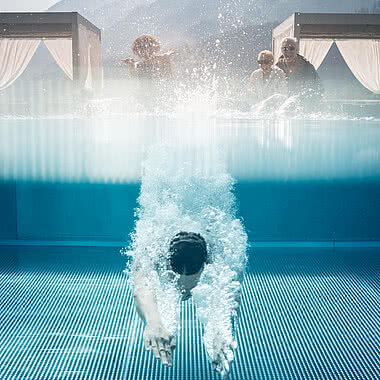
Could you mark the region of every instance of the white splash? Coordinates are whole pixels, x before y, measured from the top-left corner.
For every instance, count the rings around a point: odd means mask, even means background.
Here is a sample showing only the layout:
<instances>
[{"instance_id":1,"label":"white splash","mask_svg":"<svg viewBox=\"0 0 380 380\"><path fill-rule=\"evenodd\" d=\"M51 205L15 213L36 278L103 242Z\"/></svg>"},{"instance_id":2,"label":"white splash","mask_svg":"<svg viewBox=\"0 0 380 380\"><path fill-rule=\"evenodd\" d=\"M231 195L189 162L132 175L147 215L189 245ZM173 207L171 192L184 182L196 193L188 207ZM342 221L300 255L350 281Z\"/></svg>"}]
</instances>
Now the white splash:
<instances>
[{"instance_id":1,"label":"white splash","mask_svg":"<svg viewBox=\"0 0 380 380\"><path fill-rule=\"evenodd\" d=\"M211 170L203 170L192 161L183 162L179 160L174 146L160 144L152 148L144 165L139 203L136 213L137 220L135 230L131 235L132 243L128 253L139 266L139 270L143 271L153 287L161 315L165 315L165 327L174 334L178 318L179 295L174 285L169 279L166 263L171 238L180 231L189 231L199 233L205 238L212 263L205 267L197 287L193 289L194 300L198 308L198 314L206 329L205 342L207 351L211 356L213 336L223 334L232 338L232 318L236 313L238 295L246 261L247 236L240 220L236 218L236 207L233 189L234 182L215 152ZM127 270L133 279L135 265L131 265ZM195 150L199 155L199 146L195 147L190 144L188 150ZM205 149L212 150L210 146L205 145Z\"/></svg>"}]
</instances>

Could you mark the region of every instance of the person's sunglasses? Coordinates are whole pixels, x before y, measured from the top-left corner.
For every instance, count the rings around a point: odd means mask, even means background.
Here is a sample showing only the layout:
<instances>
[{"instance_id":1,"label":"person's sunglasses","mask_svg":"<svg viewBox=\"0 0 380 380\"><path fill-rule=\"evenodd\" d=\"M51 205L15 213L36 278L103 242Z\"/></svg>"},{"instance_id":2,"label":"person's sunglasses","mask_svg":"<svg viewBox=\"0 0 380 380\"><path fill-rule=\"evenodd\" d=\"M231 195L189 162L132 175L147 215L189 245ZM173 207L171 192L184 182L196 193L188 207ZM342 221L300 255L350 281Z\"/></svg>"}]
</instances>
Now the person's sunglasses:
<instances>
[{"instance_id":1,"label":"person's sunglasses","mask_svg":"<svg viewBox=\"0 0 380 380\"><path fill-rule=\"evenodd\" d=\"M258 63L261 64L273 64L273 60L258 60Z\"/></svg>"},{"instance_id":2,"label":"person's sunglasses","mask_svg":"<svg viewBox=\"0 0 380 380\"><path fill-rule=\"evenodd\" d=\"M280 48L284 51L294 51L296 48L293 46L285 46Z\"/></svg>"}]
</instances>

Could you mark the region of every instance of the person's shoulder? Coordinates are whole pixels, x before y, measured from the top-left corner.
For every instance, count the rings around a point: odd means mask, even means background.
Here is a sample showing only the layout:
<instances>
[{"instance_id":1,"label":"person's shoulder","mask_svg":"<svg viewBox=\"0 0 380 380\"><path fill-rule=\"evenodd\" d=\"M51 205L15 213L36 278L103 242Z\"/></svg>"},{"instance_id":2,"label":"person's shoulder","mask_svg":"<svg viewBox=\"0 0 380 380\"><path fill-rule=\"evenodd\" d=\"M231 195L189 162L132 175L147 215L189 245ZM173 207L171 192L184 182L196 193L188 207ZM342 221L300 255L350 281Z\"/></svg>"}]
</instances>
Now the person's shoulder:
<instances>
[{"instance_id":1,"label":"person's shoulder","mask_svg":"<svg viewBox=\"0 0 380 380\"><path fill-rule=\"evenodd\" d=\"M174 50L170 50L166 51L167 52L161 54L161 56L168 57L175 56L173 55L178 55L178 51Z\"/></svg>"},{"instance_id":2,"label":"person's shoulder","mask_svg":"<svg viewBox=\"0 0 380 380\"><path fill-rule=\"evenodd\" d=\"M307 58L300 54L297 54L297 60L301 63L306 64L310 64L310 63L307 59Z\"/></svg>"},{"instance_id":3,"label":"person's shoulder","mask_svg":"<svg viewBox=\"0 0 380 380\"><path fill-rule=\"evenodd\" d=\"M282 65L283 67L284 63L285 65L284 58L285 60L284 55L281 55L278 59L275 65L276 66L281 68Z\"/></svg>"},{"instance_id":4,"label":"person's shoulder","mask_svg":"<svg viewBox=\"0 0 380 380\"><path fill-rule=\"evenodd\" d=\"M297 56L298 62L309 69L314 69L315 71L315 69L314 65L310 62L303 56L299 54Z\"/></svg>"},{"instance_id":5,"label":"person's shoulder","mask_svg":"<svg viewBox=\"0 0 380 380\"><path fill-rule=\"evenodd\" d=\"M255 79L259 77L262 71L260 70L262 69L258 69L254 71L253 71L250 76L250 79Z\"/></svg>"},{"instance_id":6,"label":"person's shoulder","mask_svg":"<svg viewBox=\"0 0 380 380\"><path fill-rule=\"evenodd\" d=\"M274 74L280 77L285 76L285 73L284 72L279 66L275 65L274 64L273 69Z\"/></svg>"},{"instance_id":7,"label":"person's shoulder","mask_svg":"<svg viewBox=\"0 0 380 380\"><path fill-rule=\"evenodd\" d=\"M155 62L165 63L170 62L170 60L172 56L174 53L169 52L167 53L159 54L155 55L153 59L154 59Z\"/></svg>"},{"instance_id":8,"label":"person's shoulder","mask_svg":"<svg viewBox=\"0 0 380 380\"><path fill-rule=\"evenodd\" d=\"M263 71L260 69L256 69L258 70L254 70L251 75L257 75Z\"/></svg>"}]
</instances>

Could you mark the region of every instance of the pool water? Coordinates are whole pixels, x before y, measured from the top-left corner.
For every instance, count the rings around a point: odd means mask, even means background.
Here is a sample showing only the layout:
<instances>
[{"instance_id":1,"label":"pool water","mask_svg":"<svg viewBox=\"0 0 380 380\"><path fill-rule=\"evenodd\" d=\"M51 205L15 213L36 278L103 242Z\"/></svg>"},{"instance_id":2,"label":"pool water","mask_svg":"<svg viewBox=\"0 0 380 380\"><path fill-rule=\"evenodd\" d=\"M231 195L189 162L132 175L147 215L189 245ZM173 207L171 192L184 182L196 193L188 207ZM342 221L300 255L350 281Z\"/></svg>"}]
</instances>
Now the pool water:
<instances>
[{"instance_id":1,"label":"pool water","mask_svg":"<svg viewBox=\"0 0 380 380\"><path fill-rule=\"evenodd\" d=\"M133 116L98 119L16 120L0 120L0 304L0 379L50 380L57 379L217 379L201 343L202 330L192 300L182 304L181 327L172 368L163 368L142 346L143 325L136 314L124 270L127 258L120 255L120 248L129 244L129 233L133 231L143 162L152 146L162 142L174 148L172 166L183 165L185 174L213 175L220 161L237 181L233 192L250 241L247 271L243 285L241 317L236 333L239 344L229 379L380 379L380 294L379 289L380 245L380 130L377 122L348 120L264 120L187 116L181 119L153 116Z\"/></svg>"},{"instance_id":2,"label":"pool water","mask_svg":"<svg viewBox=\"0 0 380 380\"><path fill-rule=\"evenodd\" d=\"M201 343L201 329L195 313L195 307L191 301L182 303L181 328L172 368L161 367L143 348L142 339L143 325L136 315L126 277L123 273L124 261L115 247L3 247L0 274L2 286L0 292L1 305L0 379L216 379ZM378 287L379 251L375 248L252 248L249 253L249 262L242 292L241 318L236 333L239 344L231 370L230 379L375 379L379 377L379 292Z\"/></svg>"}]
</instances>

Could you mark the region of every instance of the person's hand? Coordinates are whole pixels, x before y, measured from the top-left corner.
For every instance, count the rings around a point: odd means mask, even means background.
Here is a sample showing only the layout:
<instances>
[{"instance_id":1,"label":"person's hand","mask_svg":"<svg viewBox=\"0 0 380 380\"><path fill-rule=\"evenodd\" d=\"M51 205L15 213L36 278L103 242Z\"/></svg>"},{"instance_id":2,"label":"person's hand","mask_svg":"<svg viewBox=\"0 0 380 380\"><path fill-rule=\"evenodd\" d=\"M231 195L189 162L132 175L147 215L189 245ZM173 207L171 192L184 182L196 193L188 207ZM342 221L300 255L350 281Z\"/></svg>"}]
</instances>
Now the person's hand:
<instances>
[{"instance_id":1,"label":"person's hand","mask_svg":"<svg viewBox=\"0 0 380 380\"><path fill-rule=\"evenodd\" d=\"M222 376L227 380L230 370L230 364L234 358L234 351L237 347L237 343L234 340L232 336L227 338L221 334L217 334L214 338L212 342L212 348L208 354L212 363L214 369Z\"/></svg>"},{"instance_id":2,"label":"person's hand","mask_svg":"<svg viewBox=\"0 0 380 380\"><path fill-rule=\"evenodd\" d=\"M146 325L143 339L146 350L152 349L154 356L161 361L161 364L171 366L172 364L172 353L176 346L176 337L170 334L160 322L154 322Z\"/></svg>"},{"instance_id":3,"label":"person's hand","mask_svg":"<svg viewBox=\"0 0 380 380\"><path fill-rule=\"evenodd\" d=\"M122 59L120 62L131 65L135 65L136 63L136 61L132 58L125 58L127 59Z\"/></svg>"},{"instance_id":4,"label":"person's hand","mask_svg":"<svg viewBox=\"0 0 380 380\"><path fill-rule=\"evenodd\" d=\"M172 49L162 54L162 56L170 57L171 56L176 55L179 53L176 50Z\"/></svg>"}]
</instances>

